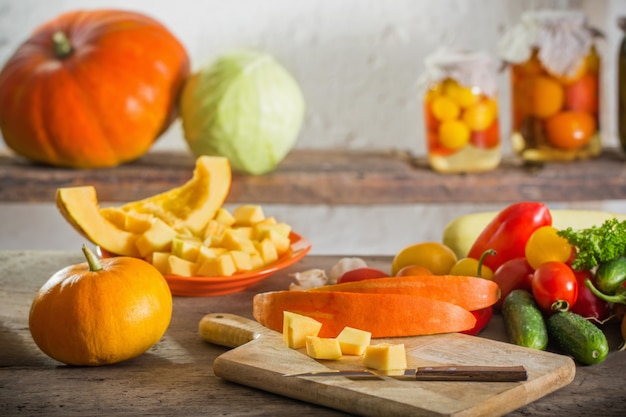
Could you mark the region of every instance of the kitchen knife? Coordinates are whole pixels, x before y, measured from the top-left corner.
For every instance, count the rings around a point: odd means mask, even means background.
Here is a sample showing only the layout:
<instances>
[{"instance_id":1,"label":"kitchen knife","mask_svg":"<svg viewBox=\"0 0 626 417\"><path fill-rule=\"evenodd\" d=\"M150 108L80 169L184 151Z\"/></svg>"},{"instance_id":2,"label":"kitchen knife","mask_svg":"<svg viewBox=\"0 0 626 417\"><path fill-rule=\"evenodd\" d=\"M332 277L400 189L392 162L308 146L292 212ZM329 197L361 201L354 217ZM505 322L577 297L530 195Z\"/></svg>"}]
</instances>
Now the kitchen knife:
<instances>
[{"instance_id":1,"label":"kitchen knife","mask_svg":"<svg viewBox=\"0 0 626 417\"><path fill-rule=\"evenodd\" d=\"M390 378L411 381L457 381L498 382L511 382L526 381L528 377L526 369L522 366L464 366L448 365L446 366L427 366L414 369L387 371L382 371L370 369L348 370L332 370L286 374L283 376L292 377L335 377L340 376L357 379L379 379Z\"/></svg>"}]
</instances>

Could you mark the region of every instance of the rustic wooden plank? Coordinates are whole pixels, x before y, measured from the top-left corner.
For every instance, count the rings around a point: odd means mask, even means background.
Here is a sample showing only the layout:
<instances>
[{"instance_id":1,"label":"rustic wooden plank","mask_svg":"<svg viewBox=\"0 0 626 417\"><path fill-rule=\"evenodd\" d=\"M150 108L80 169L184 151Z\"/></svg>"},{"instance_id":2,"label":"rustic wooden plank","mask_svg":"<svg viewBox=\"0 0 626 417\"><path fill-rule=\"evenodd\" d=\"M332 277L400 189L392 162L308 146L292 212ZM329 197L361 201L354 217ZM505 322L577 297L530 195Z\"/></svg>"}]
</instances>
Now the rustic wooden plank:
<instances>
[{"instance_id":1,"label":"rustic wooden plank","mask_svg":"<svg viewBox=\"0 0 626 417\"><path fill-rule=\"evenodd\" d=\"M146 416L163 415L204 416L208 415L235 416L263 415L342 416L347 414L224 381L216 376L212 369L213 360L227 349L203 342L198 333L198 322L206 313L223 312L250 317L252 296L259 292L286 289L291 279L290 274L310 268L328 269L337 262L338 256L307 256L297 264L240 293L216 297L175 297L172 322L163 339L146 353L134 359L116 365L91 368L64 366L47 357L35 346L28 329L28 312L35 293L52 274L63 267L82 260L79 252L39 251L2 251L0 257L0 322L0 415L57 416L110 415ZM563 388L511 413L509 417L566 415L570 417L595 416L623 416L626 393L622 383L626 369L626 355L616 351L620 338L617 324L609 324L605 329L611 349L607 360L596 366L577 366L575 380ZM480 336L495 340L507 340L501 316L497 313ZM391 257L364 257L368 264L377 268L388 269Z\"/></svg>"},{"instance_id":2,"label":"rustic wooden plank","mask_svg":"<svg viewBox=\"0 0 626 417\"><path fill-rule=\"evenodd\" d=\"M440 174L431 170L424 158L413 156L406 152L323 150L293 150L274 172L260 176L235 174L227 203L336 204L352 205L426 203L500 203L523 200L562 201L567 202L620 199L626 198L626 160L622 152L616 149L607 149L599 158L584 161L547 163L542 165L525 165L515 157L505 158L497 169L485 173L465 174ZM143 198L180 185L191 177L195 158L184 152L155 152L150 153L134 162L110 169L76 170L42 166L5 154L0 156L0 202L52 202L56 188L90 184L96 186L99 198L102 202L123 202Z\"/></svg>"}]
</instances>

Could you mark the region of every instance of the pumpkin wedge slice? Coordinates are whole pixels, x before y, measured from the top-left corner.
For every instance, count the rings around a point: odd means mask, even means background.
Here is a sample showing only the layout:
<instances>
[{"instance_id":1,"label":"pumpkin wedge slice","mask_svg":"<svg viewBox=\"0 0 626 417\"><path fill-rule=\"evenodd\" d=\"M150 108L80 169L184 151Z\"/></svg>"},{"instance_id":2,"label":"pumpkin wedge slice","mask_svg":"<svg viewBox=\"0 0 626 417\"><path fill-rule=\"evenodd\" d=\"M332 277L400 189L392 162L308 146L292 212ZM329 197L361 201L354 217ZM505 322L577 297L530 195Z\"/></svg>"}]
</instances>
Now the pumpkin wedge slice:
<instances>
[{"instance_id":1,"label":"pumpkin wedge slice","mask_svg":"<svg viewBox=\"0 0 626 417\"><path fill-rule=\"evenodd\" d=\"M63 216L81 235L109 252L121 255L132 256L138 256L139 253L135 246L135 241L139 235L122 230L102 215L99 207L95 188L91 186L64 187L57 190L55 199L57 207Z\"/></svg>"},{"instance_id":2,"label":"pumpkin wedge slice","mask_svg":"<svg viewBox=\"0 0 626 417\"><path fill-rule=\"evenodd\" d=\"M232 178L231 168L227 158L210 156L200 156L196 161L193 177L186 183L180 187L140 200L128 203L119 207L122 211L151 214L159 218L176 230L182 231L187 230L198 234L214 216L218 209L221 208L229 192Z\"/></svg>"},{"instance_id":3,"label":"pumpkin wedge slice","mask_svg":"<svg viewBox=\"0 0 626 417\"><path fill-rule=\"evenodd\" d=\"M286 311L310 317L322 323L318 337L335 337L347 326L370 332L372 338L413 336L465 331L474 327L476 320L472 313L454 304L425 297L402 294L379 294L367 293L290 291L286 290L255 294L253 298L253 316L258 322L266 327L279 332L283 330L284 311Z\"/></svg>"}]
</instances>

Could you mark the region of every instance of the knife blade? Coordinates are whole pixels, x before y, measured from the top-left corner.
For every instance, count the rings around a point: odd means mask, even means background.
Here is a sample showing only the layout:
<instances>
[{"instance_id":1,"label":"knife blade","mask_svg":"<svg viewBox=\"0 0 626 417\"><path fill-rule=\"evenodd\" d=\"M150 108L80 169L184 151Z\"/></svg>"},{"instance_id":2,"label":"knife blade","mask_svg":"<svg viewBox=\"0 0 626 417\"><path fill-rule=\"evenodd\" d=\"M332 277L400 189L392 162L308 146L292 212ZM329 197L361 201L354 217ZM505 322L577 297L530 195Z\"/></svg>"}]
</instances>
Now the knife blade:
<instances>
[{"instance_id":1,"label":"knife blade","mask_svg":"<svg viewBox=\"0 0 626 417\"><path fill-rule=\"evenodd\" d=\"M431 366L419 367L412 369L388 371L382 371L370 369L346 370L330 370L296 373L283 375L289 377L335 377L339 376L357 379L379 379L390 378L408 381L466 381L489 382L514 382L525 381L529 378L526 369L522 366L472 366L447 365L443 366Z\"/></svg>"}]
</instances>

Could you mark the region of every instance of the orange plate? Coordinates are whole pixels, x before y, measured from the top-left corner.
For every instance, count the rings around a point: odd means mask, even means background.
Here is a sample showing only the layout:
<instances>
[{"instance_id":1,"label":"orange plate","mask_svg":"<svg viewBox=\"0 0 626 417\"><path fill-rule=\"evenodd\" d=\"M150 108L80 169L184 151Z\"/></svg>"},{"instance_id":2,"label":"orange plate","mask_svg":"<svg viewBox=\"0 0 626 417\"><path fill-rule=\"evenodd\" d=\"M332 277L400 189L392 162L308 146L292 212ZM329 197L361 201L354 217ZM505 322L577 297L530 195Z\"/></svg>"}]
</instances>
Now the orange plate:
<instances>
[{"instance_id":1,"label":"orange plate","mask_svg":"<svg viewBox=\"0 0 626 417\"><path fill-rule=\"evenodd\" d=\"M203 277L189 277L169 275L165 276L173 295L182 296L216 296L239 292L268 277L272 274L288 267L303 258L311 250L311 243L305 238L291 231L290 236L291 245L289 251L272 264L251 272L235 274L231 276ZM98 249L103 258L113 256L102 249Z\"/></svg>"}]
</instances>

